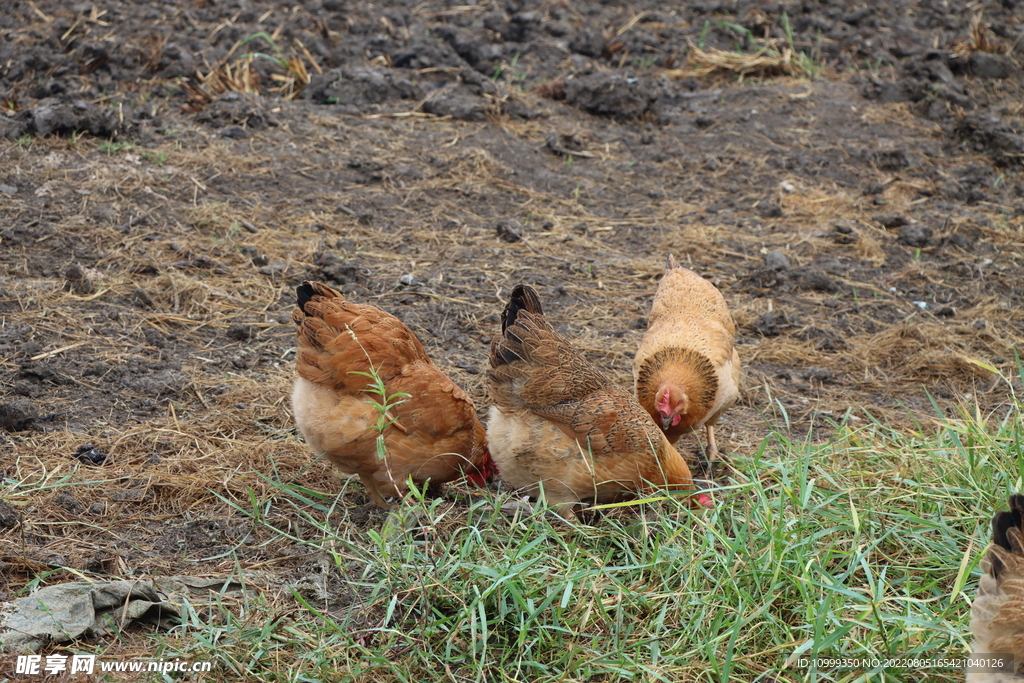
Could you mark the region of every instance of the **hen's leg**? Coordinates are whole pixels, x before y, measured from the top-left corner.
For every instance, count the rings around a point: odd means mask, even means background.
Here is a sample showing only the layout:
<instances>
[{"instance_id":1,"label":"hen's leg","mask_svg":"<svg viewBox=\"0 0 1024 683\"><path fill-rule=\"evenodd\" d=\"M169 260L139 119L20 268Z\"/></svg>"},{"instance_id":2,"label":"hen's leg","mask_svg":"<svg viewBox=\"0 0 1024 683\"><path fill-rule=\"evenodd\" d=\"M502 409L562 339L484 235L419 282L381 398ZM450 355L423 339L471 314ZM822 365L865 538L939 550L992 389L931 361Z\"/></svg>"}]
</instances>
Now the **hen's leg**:
<instances>
[{"instance_id":1,"label":"hen's leg","mask_svg":"<svg viewBox=\"0 0 1024 683\"><path fill-rule=\"evenodd\" d=\"M375 481L370 477L359 473L360 482L361 481L370 497L372 502L379 507L387 509L389 506L387 502L380 492Z\"/></svg>"}]
</instances>

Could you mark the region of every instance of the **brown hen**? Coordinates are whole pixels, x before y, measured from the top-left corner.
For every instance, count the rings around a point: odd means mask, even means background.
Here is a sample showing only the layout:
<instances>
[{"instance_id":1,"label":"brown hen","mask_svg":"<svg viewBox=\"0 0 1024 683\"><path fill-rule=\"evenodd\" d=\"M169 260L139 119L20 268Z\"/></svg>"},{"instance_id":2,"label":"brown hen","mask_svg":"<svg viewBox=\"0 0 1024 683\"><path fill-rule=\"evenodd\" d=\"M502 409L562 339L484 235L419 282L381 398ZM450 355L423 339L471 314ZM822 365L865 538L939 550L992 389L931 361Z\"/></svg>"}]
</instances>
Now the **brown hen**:
<instances>
[{"instance_id":1,"label":"brown hen","mask_svg":"<svg viewBox=\"0 0 1024 683\"><path fill-rule=\"evenodd\" d=\"M721 416L739 397L740 359L734 346L735 326L723 296L714 285L690 270L679 266L671 254L665 272L655 295L647 331L640 344L633 365L636 396L640 403L664 431L670 442L675 443L681 435L703 426L706 430L709 458L713 459L719 454L713 428Z\"/></svg>"},{"instance_id":2,"label":"brown hen","mask_svg":"<svg viewBox=\"0 0 1024 683\"><path fill-rule=\"evenodd\" d=\"M429 480L432 487L465 476L481 487L494 470L487 447L486 435L470 397L436 367L413 332L397 318L373 306L347 302L342 294L318 282L303 282L297 289L298 306L292 316L297 326L297 374L291 401L296 422L312 452L325 455L342 474L358 475L375 505L387 507L385 498L405 493L409 475L419 485ZM381 404L383 397L367 391L372 371L384 382L387 396L408 395L386 413L383 438L387 456L380 459L377 448L379 411L374 402Z\"/></svg>"},{"instance_id":3,"label":"brown hen","mask_svg":"<svg viewBox=\"0 0 1024 683\"><path fill-rule=\"evenodd\" d=\"M1024 668L1024 495L1012 495L1009 500L1010 511L997 513L992 519L993 539L981 561L982 576L979 583L978 594L972 605L970 627L975 638L971 652L989 654L1012 654L1019 667L1012 672L985 672L968 670L967 683L1008 683L1012 681L1024 681L1024 675L1019 674Z\"/></svg>"},{"instance_id":4,"label":"brown hen","mask_svg":"<svg viewBox=\"0 0 1024 683\"><path fill-rule=\"evenodd\" d=\"M576 503L605 503L631 498L656 486L680 491L694 488L688 466L629 392L617 387L555 331L544 317L537 293L530 285L515 286L502 315L502 331L491 343L488 383L493 404L489 416L488 434L491 452L504 480L536 497L542 485L545 497L563 519L572 518ZM709 496L702 494L693 498L696 504L711 505Z\"/></svg>"}]
</instances>

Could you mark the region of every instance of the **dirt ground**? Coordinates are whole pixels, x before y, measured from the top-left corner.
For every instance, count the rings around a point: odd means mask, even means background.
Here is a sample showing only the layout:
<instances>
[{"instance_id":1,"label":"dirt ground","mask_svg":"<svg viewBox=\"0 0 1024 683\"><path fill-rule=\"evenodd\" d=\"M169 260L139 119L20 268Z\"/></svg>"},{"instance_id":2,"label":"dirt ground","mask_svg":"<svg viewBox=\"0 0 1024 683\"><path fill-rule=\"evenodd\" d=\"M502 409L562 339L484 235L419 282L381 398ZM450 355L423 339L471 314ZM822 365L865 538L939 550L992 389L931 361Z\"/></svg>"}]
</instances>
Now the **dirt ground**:
<instances>
[{"instance_id":1,"label":"dirt ground","mask_svg":"<svg viewBox=\"0 0 1024 683\"><path fill-rule=\"evenodd\" d=\"M743 400L721 422L719 444L738 458L751 454L773 429L826 439L839 423L925 429L940 409L998 415L1021 384L1014 354L1024 336L1024 87L1022 77L1024 2L907 1L606 3L509 0L472 5L440 2L315 0L293 5L239 0L182 2L8 2L0 24L0 598L15 596L33 578L230 572L236 561L291 577L318 569L308 551L257 528L230 506L267 493L267 476L333 493L341 484L297 439L287 402L292 373L294 285L313 277L397 315L416 331L435 360L485 408L486 348L511 285L534 283L557 327L624 385L668 253L719 285L735 314L745 378ZM343 495L347 506L365 502L357 484Z\"/></svg>"}]
</instances>

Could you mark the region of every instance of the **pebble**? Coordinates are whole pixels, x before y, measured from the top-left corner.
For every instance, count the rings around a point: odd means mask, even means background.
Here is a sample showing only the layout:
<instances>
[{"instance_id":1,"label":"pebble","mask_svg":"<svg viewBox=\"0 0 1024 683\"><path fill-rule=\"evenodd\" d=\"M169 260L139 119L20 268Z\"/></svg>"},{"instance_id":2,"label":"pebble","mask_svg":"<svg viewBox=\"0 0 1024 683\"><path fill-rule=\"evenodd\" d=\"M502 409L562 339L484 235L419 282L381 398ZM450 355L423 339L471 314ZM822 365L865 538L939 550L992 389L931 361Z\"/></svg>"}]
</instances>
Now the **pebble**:
<instances>
[{"instance_id":1,"label":"pebble","mask_svg":"<svg viewBox=\"0 0 1024 683\"><path fill-rule=\"evenodd\" d=\"M905 225L900 228L899 233L898 242L905 245L919 248L926 247L932 236L933 232L931 228L923 225Z\"/></svg>"},{"instance_id":2,"label":"pebble","mask_svg":"<svg viewBox=\"0 0 1024 683\"><path fill-rule=\"evenodd\" d=\"M784 271L790 269L791 265L790 261L786 255L782 252L777 250L767 252L764 257L765 265L768 269L776 271Z\"/></svg>"},{"instance_id":3,"label":"pebble","mask_svg":"<svg viewBox=\"0 0 1024 683\"><path fill-rule=\"evenodd\" d=\"M9 194L15 194L19 191L17 187L5 184L0 184L0 193Z\"/></svg>"},{"instance_id":4,"label":"pebble","mask_svg":"<svg viewBox=\"0 0 1024 683\"><path fill-rule=\"evenodd\" d=\"M226 336L237 341L247 341L251 339L255 336L255 328L251 325L240 323L235 323L230 326L226 332Z\"/></svg>"}]
</instances>

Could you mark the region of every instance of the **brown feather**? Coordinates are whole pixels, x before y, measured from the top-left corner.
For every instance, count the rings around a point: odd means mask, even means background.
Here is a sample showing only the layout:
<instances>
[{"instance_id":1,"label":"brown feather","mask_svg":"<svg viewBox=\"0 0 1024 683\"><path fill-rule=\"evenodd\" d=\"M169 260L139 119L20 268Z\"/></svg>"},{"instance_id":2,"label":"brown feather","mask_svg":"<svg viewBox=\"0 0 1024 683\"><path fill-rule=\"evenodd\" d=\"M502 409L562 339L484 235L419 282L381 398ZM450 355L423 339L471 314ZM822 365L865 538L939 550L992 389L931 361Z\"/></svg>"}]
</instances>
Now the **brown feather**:
<instances>
[{"instance_id":1,"label":"brown feather","mask_svg":"<svg viewBox=\"0 0 1024 683\"><path fill-rule=\"evenodd\" d=\"M1012 654L1018 666L1016 673L1024 673L1024 496L1014 494L1010 499L1010 511L997 513L993 518L993 542L987 548L980 564L983 574L979 583L978 595L972 604L970 626L975 639L972 645L972 653ZM1011 679L1004 674L985 673L968 671L967 683L995 683L1013 680L1024 680L1024 677Z\"/></svg>"},{"instance_id":2,"label":"brown feather","mask_svg":"<svg viewBox=\"0 0 1024 683\"><path fill-rule=\"evenodd\" d=\"M467 475L484 477L494 468L486 446L486 435L470 397L436 367L413 332L397 318L375 307L349 302L338 292L320 283L306 282L297 289L298 305L293 314L297 335L296 367L298 376L292 396L296 422L312 450L324 454L341 473L359 475L375 503L384 505L384 497L403 494L410 474L415 482L439 484ZM384 383L388 397L408 393L408 397L387 411L387 419L393 422L382 432L389 457L383 461L377 456L378 413L371 403L382 398L369 391L372 370Z\"/></svg>"},{"instance_id":3,"label":"brown feather","mask_svg":"<svg viewBox=\"0 0 1024 683\"><path fill-rule=\"evenodd\" d=\"M575 502L608 502L633 496L653 485L683 490L692 488L692 479L686 463L660 432L630 393L616 386L554 330L542 314L536 290L520 284L513 291L502 317L504 330L492 340L488 384L494 406L490 412L489 437L493 456L505 480L536 495L542 486L549 503L557 504L564 517Z\"/></svg>"}]
</instances>

